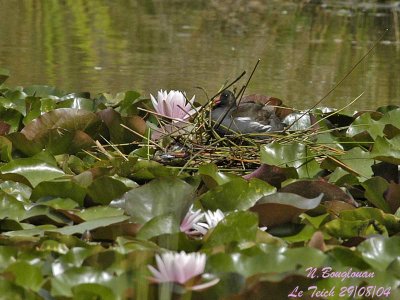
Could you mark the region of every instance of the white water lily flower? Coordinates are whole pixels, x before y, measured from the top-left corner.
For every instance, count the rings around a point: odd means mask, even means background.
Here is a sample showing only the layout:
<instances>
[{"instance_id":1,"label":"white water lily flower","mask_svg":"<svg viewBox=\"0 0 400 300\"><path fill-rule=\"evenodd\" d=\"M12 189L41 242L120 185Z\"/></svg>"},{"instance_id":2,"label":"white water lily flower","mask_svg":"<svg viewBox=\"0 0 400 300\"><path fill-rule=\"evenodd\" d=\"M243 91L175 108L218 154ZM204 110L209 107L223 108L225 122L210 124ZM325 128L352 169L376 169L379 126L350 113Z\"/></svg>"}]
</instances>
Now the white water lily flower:
<instances>
[{"instance_id":1,"label":"white water lily flower","mask_svg":"<svg viewBox=\"0 0 400 300\"><path fill-rule=\"evenodd\" d=\"M199 232L203 235L205 235L206 234L208 230L217 226L217 225L225 216L223 212L218 209L214 212L209 210L208 211L204 213L205 221L206 222L198 222L194 224L193 223L193 228Z\"/></svg>"},{"instance_id":2,"label":"white water lily flower","mask_svg":"<svg viewBox=\"0 0 400 300\"><path fill-rule=\"evenodd\" d=\"M186 99L185 94L179 91L173 90L167 93L167 91L160 90L158 92L157 99L150 93L150 97L154 108L157 113L172 119L178 120L182 120L186 119L192 115L196 111L192 109L195 96L193 96L188 102Z\"/></svg>"},{"instance_id":3,"label":"white water lily flower","mask_svg":"<svg viewBox=\"0 0 400 300\"><path fill-rule=\"evenodd\" d=\"M206 261L206 255L202 253L186 253L183 250L179 253L167 252L160 255L156 255L156 259L157 269L150 265L148 267L153 276L152 280L158 283L171 282L182 284L184 284L192 278L204 273ZM196 290L203 289L215 284L220 280L217 278L212 281L195 286L192 286L191 289Z\"/></svg>"},{"instance_id":4,"label":"white water lily flower","mask_svg":"<svg viewBox=\"0 0 400 300\"><path fill-rule=\"evenodd\" d=\"M203 217L205 213L202 213L200 209L195 211L193 211L193 205L192 205L182 221L180 227L180 231L183 232L188 235L198 235L199 233L198 231L193 228L193 225L200 221Z\"/></svg>"}]
</instances>

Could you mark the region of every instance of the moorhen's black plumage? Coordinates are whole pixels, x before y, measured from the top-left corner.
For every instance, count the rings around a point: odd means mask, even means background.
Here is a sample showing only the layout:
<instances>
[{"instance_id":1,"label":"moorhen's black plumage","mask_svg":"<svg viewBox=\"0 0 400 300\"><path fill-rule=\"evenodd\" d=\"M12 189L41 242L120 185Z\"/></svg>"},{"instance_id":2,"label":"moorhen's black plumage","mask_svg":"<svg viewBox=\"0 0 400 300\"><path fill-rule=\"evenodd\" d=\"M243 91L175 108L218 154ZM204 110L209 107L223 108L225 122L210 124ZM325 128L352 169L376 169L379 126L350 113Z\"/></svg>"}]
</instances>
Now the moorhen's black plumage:
<instances>
[{"instance_id":1,"label":"moorhen's black plumage","mask_svg":"<svg viewBox=\"0 0 400 300\"><path fill-rule=\"evenodd\" d=\"M214 100L214 106L211 112L211 117L215 124L215 129L224 134L225 134L231 131L237 132L242 134L261 133L280 131L284 129L284 125L275 113L275 108L272 106L267 104L257 103L253 101L250 101L237 105L235 95L230 91L226 90L221 93L220 97Z\"/></svg>"}]
</instances>

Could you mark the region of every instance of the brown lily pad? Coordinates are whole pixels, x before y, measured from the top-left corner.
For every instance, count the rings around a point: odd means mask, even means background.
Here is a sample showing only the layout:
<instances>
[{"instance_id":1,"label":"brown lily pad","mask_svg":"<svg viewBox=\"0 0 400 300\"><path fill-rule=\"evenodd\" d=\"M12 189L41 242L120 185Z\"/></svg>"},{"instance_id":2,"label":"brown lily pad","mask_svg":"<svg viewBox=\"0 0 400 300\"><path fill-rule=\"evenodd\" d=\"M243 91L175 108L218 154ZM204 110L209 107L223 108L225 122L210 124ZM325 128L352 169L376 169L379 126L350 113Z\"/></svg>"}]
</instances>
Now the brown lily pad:
<instances>
[{"instance_id":1,"label":"brown lily pad","mask_svg":"<svg viewBox=\"0 0 400 300\"><path fill-rule=\"evenodd\" d=\"M292 221L305 211L316 208L320 203L323 196L322 194L312 199L308 199L298 195L290 193L282 193L278 192L267 196L265 196L258 200L254 206L250 208L251 211L256 212L259 216L259 222L261 226L271 227L287 223Z\"/></svg>"},{"instance_id":2,"label":"brown lily pad","mask_svg":"<svg viewBox=\"0 0 400 300\"><path fill-rule=\"evenodd\" d=\"M337 186L329 183L323 180L300 180L283 187L279 192L292 193L302 196L306 198L312 198L316 197L322 193L324 194L322 202L337 200L345 202L350 204L358 208L358 203L349 195Z\"/></svg>"}]
</instances>

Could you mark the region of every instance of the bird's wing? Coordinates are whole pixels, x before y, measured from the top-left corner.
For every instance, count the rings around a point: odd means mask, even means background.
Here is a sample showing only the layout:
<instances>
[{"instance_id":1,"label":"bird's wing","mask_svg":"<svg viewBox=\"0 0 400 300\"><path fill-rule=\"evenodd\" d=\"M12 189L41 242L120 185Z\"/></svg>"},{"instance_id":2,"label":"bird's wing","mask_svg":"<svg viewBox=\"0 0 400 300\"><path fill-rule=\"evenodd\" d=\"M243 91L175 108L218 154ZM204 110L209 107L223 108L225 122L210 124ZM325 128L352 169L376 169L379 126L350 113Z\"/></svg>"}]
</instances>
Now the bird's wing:
<instances>
[{"instance_id":1,"label":"bird's wing","mask_svg":"<svg viewBox=\"0 0 400 300\"><path fill-rule=\"evenodd\" d=\"M257 118L258 115L261 110L262 112L263 106L263 105L251 102L247 102L247 103L240 104L239 106L235 108L235 109L232 113L233 118L238 117L249 117L254 119Z\"/></svg>"}]
</instances>

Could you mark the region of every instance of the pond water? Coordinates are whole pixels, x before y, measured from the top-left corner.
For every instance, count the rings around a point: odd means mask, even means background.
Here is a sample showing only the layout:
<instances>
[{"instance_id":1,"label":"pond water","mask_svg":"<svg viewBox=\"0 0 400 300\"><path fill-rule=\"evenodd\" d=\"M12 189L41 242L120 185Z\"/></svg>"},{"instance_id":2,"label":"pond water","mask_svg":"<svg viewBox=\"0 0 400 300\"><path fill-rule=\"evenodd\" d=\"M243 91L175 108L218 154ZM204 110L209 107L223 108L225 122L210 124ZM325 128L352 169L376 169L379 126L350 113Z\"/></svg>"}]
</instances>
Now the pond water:
<instances>
[{"instance_id":1,"label":"pond water","mask_svg":"<svg viewBox=\"0 0 400 300\"><path fill-rule=\"evenodd\" d=\"M160 89L184 89L190 98L194 93L199 101L206 99L199 87L204 88L211 96L227 81L231 81L246 70L246 77L235 85L238 89L243 85L258 59L261 61L247 89L247 93L260 93L281 98L288 105L300 108L309 108L343 78L346 74L377 41L376 47L322 104L327 106L342 107L363 94L349 110L371 109L388 104L400 104L400 2L388 1L335 1L311 0L307 1L207 0L52 0L0 0L0 67L11 70L11 78L7 81L8 85L50 84L68 91L115 92L135 89L146 97Z\"/></svg>"}]
</instances>

